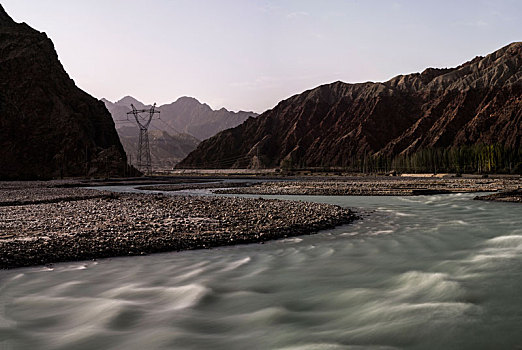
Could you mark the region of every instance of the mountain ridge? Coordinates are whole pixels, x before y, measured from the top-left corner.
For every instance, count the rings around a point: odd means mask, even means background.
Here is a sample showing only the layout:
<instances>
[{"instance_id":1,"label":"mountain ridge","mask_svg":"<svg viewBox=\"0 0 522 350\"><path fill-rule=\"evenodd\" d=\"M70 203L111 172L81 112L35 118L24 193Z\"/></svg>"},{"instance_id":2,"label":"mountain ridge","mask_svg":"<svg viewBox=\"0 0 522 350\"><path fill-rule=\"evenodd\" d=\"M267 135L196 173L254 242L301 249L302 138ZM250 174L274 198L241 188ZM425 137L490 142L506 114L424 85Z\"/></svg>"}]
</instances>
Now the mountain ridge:
<instances>
[{"instance_id":1,"label":"mountain ridge","mask_svg":"<svg viewBox=\"0 0 522 350\"><path fill-rule=\"evenodd\" d=\"M257 116L257 113L244 111L232 112L224 108L217 110L212 110L210 106L199 101L195 97L181 96L173 102L157 106L156 110L160 111L159 118L155 117L152 121L149 128L151 141L150 145L153 168L170 169L201 143L201 138L207 138L225 129L239 125L250 116ZM116 128L127 155L132 159L136 154L139 132L133 116L127 114L131 109L131 103L138 109L147 109L152 106L145 104L131 96L125 96L114 103L104 98L102 99L116 123ZM167 134L158 134L159 130Z\"/></svg>"},{"instance_id":2,"label":"mountain ridge","mask_svg":"<svg viewBox=\"0 0 522 350\"><path fill-rule=\"evenodd\" d=\"M250 116L257 116L257 113L250 111L230 111L224 107L218 110L213 110L209 105L189 96L181 96L173 102L156 106L156 110L161 112L160 117L171 129L167 131L171 133L175 131L189 134L200 140L208 138L225 129L239 125ZM146 104L131 96L125 96L116 102L112 102L105 98L101 99L116 120L128 119L126 113L131 111L130 103L134 104L136 108L141 109L151 108L151 104Z\"/></svg>"},{"instance_id":3,"label":"mountain ridge","mask_svg":"<svg viewBox=\"0 0 522 350\"><path fill-rule=\"evenodd\" d=\"M385 82L348 84L340 81L322 85L295 95L278 103L274 108L265 112L254 120L248 120L239 127L224 131L203 142L180 163L179 167L204 167L208 165L228 167L246 167L250 166L277 167L286 162L300 166L347 166L355 159L371 155L395 156L411 154L425 148L497 143L516 149L520 147L521 128L522 42L514 42L484 57L479 56L454 68L427 68L423 72L396 76ZM237 162L223 161L235 157Z\"/></svg>"}]
</instances>

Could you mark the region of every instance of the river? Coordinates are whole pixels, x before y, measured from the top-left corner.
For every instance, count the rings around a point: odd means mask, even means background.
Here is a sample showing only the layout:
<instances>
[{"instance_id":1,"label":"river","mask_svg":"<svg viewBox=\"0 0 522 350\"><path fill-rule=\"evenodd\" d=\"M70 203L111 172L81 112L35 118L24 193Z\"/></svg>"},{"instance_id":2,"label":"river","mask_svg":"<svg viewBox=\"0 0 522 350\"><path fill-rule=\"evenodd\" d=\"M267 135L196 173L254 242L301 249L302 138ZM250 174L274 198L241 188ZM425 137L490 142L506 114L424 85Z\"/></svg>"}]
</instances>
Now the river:
<instances>
[{"instance_id":1,"label":"river","mask_svg":"<svg viewBox=\"0 0 522 350\"><path fill-rule=\"evenodd\" d=\"M37 267L0 271L0 349L348 349L522 349L522 205L473 201L469 194L410 197L369 197L269 196L265 197L317 201L362 209L362 219L353 224L311 235L265 243L204 250L57 264L51 267Z\"/></svg>"}]
</instances>

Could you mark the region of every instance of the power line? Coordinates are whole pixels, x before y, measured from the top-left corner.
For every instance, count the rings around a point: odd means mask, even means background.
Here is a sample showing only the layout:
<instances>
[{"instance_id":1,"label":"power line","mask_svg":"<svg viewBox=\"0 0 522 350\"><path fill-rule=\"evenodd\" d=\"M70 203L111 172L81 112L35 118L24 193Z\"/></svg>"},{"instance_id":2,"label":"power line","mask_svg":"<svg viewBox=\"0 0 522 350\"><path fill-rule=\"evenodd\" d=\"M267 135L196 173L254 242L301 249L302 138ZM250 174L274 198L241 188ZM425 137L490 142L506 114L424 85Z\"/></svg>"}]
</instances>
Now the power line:
<instances>
[{"instance_id":1,"label":"power line","mask_svg":"<svg viewBox=\"0 0 522 350\"><path fill-rule=\"evenodd\" d=\"M131 103L132 111L128 112L127 115L133 115L137 124L139 128L139 141L137 159L137 165L139 170L149 175L152 173L150 147L148 133L148 129L154 114L158 113L159 115L160 111L155 111L156 103L149 109L145 109L137 110ZM140 113L147 113L146 117L140 114Z\"/></svg>"},{"instance_id":2,"label":"power line","mask_svg":"<svg viewBox=\"0 0 522 350\"><path fill-rule=\"evenodd\" d=\"M182 134L183 133L177 130L177 129L168 124L160 118L158 120L166 126L172 130L176 133L178 134Z\"/></svg>"}]
</instances>

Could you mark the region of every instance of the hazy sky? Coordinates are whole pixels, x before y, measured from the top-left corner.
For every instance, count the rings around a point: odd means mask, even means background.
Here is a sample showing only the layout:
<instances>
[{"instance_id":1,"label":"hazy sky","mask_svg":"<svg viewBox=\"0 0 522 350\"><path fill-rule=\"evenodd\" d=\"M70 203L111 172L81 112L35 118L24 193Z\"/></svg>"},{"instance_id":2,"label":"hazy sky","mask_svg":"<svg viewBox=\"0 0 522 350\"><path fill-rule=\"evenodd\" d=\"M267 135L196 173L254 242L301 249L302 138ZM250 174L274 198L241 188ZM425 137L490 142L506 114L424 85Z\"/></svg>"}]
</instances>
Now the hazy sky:
<instances>
[{"instance_id":1,"label":"hazy sky","mask_svg":"<svg viewBox=\"0 0 522 350\"><path fill-rule=\"evenodd\" d=\"M293 1L215 0L0 0L6 11L18 22L26 22L34 28L45 32L53 40L62 64L78 86L94 96L114 101L126 95L131 95L146 103L169 103L184 95L192 96L214 108L240 109L261 112L276 105L280 100L318 85L340 80L346 82L383 81L396 75L420 71L427 67L450 67L458 65L478 55L485 55L511 42L522 40L522 0L427 1L297 0Z\"/></svg>"}]
</instances>

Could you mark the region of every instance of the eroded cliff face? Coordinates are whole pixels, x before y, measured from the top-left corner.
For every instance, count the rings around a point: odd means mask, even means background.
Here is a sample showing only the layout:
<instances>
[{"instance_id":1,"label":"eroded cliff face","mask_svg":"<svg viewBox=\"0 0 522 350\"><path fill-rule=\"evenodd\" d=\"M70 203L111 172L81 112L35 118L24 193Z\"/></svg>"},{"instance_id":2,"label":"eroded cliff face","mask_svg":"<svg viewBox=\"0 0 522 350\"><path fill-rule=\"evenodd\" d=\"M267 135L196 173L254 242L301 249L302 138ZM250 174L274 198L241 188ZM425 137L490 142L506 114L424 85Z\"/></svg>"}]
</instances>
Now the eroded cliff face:
<instances>
[{"instance_id":1,"label":"eroded cliff face","mask_svg":"<svg viewBox=\"0 0 522 350\"><path fill-rule=\"evenodd\" d=\"M276 167L287 161L299 166L348 166L354 159L367 155L395 156L401 154L409 154L425 148L497 143L515 149L519 149L522 132L522 43L518 42L507 46L485 57L478 57L456 68L444 69L427 69L421 73L399 76L382 83L349 84L338 82L318 87L280 102L277 106L254 119L250 119L238 127L224 131L203 142L181 163L179 167L203 167L220 168L253 166Z\"/></svg>"},{"instance_id":2,"label":"eroded cliff face","mask_svg":"<svg viewBox=\"0 0 522 350\"><path fill-rule=\"evenodd\" d=\"M114 123L104 104L78 88L68 75L59 61L52 42L46 35L33 29L24 23L15 23L0 5L0 179L24 179L51 178L66 176L120 175L124 172L126 161L125 154L114 127Z\"/></svg>"}]
</instances>

